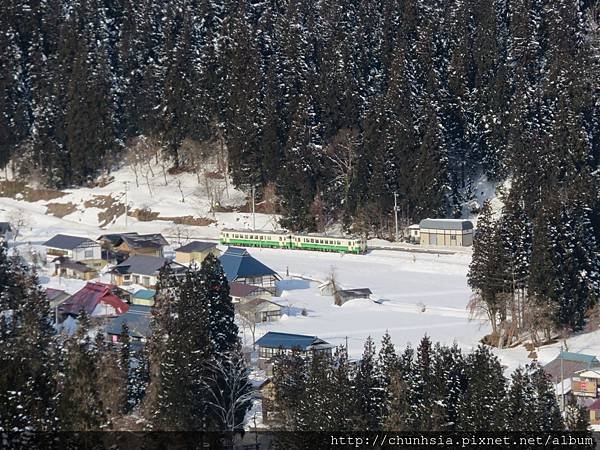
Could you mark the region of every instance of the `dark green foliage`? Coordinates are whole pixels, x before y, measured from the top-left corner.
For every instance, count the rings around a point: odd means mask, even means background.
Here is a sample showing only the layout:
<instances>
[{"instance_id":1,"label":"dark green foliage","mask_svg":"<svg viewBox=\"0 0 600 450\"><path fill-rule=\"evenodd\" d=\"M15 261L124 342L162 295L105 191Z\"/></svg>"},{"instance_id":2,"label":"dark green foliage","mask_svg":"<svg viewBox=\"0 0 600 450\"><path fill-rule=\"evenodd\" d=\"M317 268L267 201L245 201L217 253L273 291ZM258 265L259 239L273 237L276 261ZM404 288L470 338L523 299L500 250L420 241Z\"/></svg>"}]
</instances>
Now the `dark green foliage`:
<instances>
[{"instance_id":1,"label":"dark green foliage","mask_svg":"<svg viewBox=\"0 0 600 450\"><path fill-rule=\"evenodd\" d=\"M431 343L427 336L422 340L416 352L408 346L399 358L392 350L389 335L385 335L376 365L373 364L374 347L371 340L366 341L363 359L354 366L348 365L345 348L339 348L331 358L320 354L306 358L297 354L279 355L274 362L274 376L272 380L275 396L271 412L282 430L325 431L364 430L397 432L408 431L425 431L500 432L504 431L557 432L565 429L552 384L539 365L533 365L517 369L508 381L504 376L499 361L487 347L481 346L471 353L463 354L457 345L449 347ZM310 435L278 436L278 448L311 448Z\"/></svg>"},{"instance_id":2,"label":"dark green foliage","mask_svg":"<svg viewBox=\"0 0 600 450\"><path fill-rule=\"evenodd\" d=\"M214 144L221 135L229 156L229 170L235 185L246 190L254 184L260 196L265 186L277 184L284 225L295 230L311 230L338 219L360 231L388 237L395 190L406 220L415 221L430 215L462 215L480 175L499 181L511 175L525 211L533 221L547 197L555 197L562 188L577 185L577 193L589 200L596 235L600 225L597 202L598 179L594 171L600 159L597 76L597 32L591 24L593 2L506 1L434 2L383 0L369 5L341 0L322 1L317 9L311 2L212 2L147 0L141 1L71 3L55 0L34 4L16 0L7 5L0 24L0 167L14 157L19 171L53 185L80 184L113 165L124 142L141 135L157 139L169 164L181 165L180 145L187 139ZM331 157L331 149L349 129L355 138L352 163Z\"/></svg>"}]
</instances>

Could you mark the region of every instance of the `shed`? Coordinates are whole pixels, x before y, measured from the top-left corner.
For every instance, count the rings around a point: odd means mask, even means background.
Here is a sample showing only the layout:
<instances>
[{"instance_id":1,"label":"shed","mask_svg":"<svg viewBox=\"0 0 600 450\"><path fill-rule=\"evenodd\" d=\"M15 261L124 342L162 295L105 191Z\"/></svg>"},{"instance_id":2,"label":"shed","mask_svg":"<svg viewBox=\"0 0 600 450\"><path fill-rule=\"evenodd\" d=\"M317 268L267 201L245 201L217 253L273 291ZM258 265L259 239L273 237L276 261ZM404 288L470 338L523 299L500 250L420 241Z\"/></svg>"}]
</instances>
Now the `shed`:
<instances>
[{"instance_id":1,"label":"shed","mask_svg":"<svg viewBox=\"0 0 600 450\"><path fill-rule=\"evenodd\" d=\"M440 246L471 246L473 243L473 225L471 221L463 219L434 219L428 218L422 220L419 225L420 241L421 245Z\"/></svg>"},{"instance_id":2,"label":"shed","mask_svg":"<svg viewBox=\"0 0 600 450\"><path fill-rule=\"evenodd\" d=\"M420 242L420 225L418 224L413 224L409 226L408 226L407 230L408 238L410 242Z\"/></svg>"},{"instance_id":3,"label":"shed","mask_svg":"<svg viewBox=\"0 0 600 450\"><path fill-rule=\"evenodd\" d=\"M337 290L334 295L336 305L340 306L350 300L359 299L369 299L373 292L368 288L358 288L354 289Z\"/></svg>"},{"instance_id":4,"label":"shed","mask_svg":"<svg viewBox=\"0 0 600 450\"><path fill-rule=\"evenodd\" d=\"M62 303L58 308L58 312L64 315L71 315L75 316L79 315L81 311L85 311L89 316L116 316L125 313L130 307L112 292L115 286L104 283L100 283L88 282L83 288Z\"/></svg>"},{"instance_id":5,"label":"shed","mask_svg":"<svg viewBox=\"0 0 600 450\"><path fill-rule=\"evenodd\" d=\"M275 271L253 257L244 248L229 247L219 258L224 270L226 276L229 282L239 281L248 284L262 287L273 294L276 292L276 281L280 279L279 275Z\"/></svg>"},{"instance_id":6,"label":"shed","mask_svg":"<svg viewBox=\"0 0 600 450\"><path fill-rule=\"evenodd\" d=\"M118 342L122 331L123 323L126 323L128 328L128 333L132 341L139 341L144 342L151 333L150 323L151 315L151 308L147 306L137 305L132 305L127 312L111 320L105 328L106 333L110 336L113 342Z\"/></svg>"},{"instance_id":7,"label":"shed","mask_svg":"<svg viewBox=\"0 0 600 450\"><path fill-rule=\"evenodd\" d=\"M180 263L185 264L189 264L193 263L200 264L209 254L213 254L216 258L220 255L221 251L217 248L217 244L212 242L198 241L192 241L174 250L176 255L175 260Z\"/></svg>"}]
</instances>

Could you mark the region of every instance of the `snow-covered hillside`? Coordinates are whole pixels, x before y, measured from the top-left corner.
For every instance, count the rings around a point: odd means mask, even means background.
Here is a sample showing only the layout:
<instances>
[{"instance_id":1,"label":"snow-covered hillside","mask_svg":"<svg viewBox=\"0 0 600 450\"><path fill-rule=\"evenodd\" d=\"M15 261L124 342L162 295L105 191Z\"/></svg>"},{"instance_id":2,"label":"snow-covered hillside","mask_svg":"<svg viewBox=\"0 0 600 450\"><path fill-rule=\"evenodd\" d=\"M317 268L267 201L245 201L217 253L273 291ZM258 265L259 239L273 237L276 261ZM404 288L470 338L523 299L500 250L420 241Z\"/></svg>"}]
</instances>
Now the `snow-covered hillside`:
<instances>
[{"instance_id":1,"label":"snow-covered hillside","mask_svg":"<svg viewBox=\"0 0 600 450\"><path fill-rule=\"evenodd\" d=\"M248 228L252 226L252 214L245 212L235 212L249 202L249 194L237 190L223 179L198 179L194 174L165 175L157 168L153 177L139 179L139 186L135 181L135 174L129 167L111 173L112 181L101 187L72 189L64 191L64 195L56 199L30 202L17 198L0 197L0 221L10 220L19 210L25 218L25 226L21 229L22 240L38 242L60 232L95 237L101 230L118 232L133 229L140 232L162 232L167 235L173 234L174 219L186 221L185 230L190 236L216 238L220 229L225 227ZM257 229L272 230L277 228L278 216L256 213L256 225ZM135 216L141 211L150 218L158 216L155 220L138 220ZM61 217L56 217L49 206L69 213ZM129 208L127 226L124 212L126 202ZM193 225L194 221L202 226Z\"/></svg>"}]
</instances>

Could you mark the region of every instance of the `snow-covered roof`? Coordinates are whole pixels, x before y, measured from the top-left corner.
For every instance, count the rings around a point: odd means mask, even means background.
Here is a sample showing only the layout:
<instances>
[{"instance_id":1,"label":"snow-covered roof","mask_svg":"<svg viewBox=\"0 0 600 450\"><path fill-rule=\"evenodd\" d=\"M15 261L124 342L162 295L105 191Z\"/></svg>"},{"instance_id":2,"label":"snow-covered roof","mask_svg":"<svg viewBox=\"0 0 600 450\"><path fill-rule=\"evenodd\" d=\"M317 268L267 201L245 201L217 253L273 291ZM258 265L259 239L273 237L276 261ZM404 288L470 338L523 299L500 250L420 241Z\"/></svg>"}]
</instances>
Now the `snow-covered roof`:
<instances>
[{"instance_id":1,"label":"snow-covered roof","mask_svg":"<svg viewBox=\"0 0 600 450\"><path fill-rule=\"evenodd\" d=\"M428 218L422 220L419 225L420 229L435 229L458 230L468 230L473 229L473 224L470 220L462 219L436 219Z\"/></svg>"}]
</instances>

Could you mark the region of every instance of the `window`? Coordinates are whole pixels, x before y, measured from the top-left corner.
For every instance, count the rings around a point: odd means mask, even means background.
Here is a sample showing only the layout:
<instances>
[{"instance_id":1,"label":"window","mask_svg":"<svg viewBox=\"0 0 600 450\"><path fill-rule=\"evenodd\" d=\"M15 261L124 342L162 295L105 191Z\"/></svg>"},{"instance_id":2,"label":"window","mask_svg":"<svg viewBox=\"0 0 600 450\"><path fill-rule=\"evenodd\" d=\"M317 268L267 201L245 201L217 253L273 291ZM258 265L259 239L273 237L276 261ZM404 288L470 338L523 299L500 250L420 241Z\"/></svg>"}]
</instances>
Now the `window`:
<instances>
[{"instance_id":1,"label":"window","mask_svg":"<svg viewBox=\"0 0 600 450\"><path fill-rule=\"evenodd\" d=\"M124 275L124 280L126 281L130 281L131 277L131 275Z\"/></svg>"},{"instance_id":2,"label":"window","mask_svg":"<svg viewBox=\"0 0 600 450\"><path fill-rule=\"evenodd\" d=\"M91 250L85 250L84 253L84 258L87 259L92 259L94 257L94 253L93 250L89 249Z\"/></svg>"},{"instance_id":3,"label":"window","mask_svg":"<svg viewBox=\"0 0 600 450\"><path fill-rule=\"evenodd\" d=\"M450 235L450 240L452 241L456 241L456 235Z\"/></svg>"},{"instance_id":4,"label":"window","mask_svg":"<svg viewBox=\"0 0 600 450\"><path fill-rule=\"evenodd\" d=\"M139 284L139 277L138 275L134 275L133 278L133 282L137 284Z\"/></svg>"},{"instance_id":5,"label":"window","mask_svg":"<svg viewBox=\"0 0 600 450\"><path fill-rule=\"evenodd\" d=\"M148 276L143 276L142 279L142 284L145 286L150 286L150 277Z\"/></svg>"}]
</instances>

